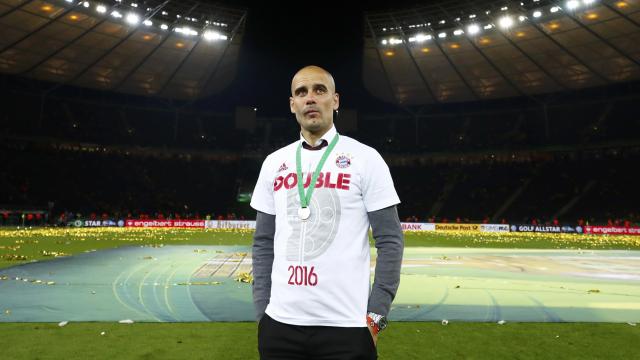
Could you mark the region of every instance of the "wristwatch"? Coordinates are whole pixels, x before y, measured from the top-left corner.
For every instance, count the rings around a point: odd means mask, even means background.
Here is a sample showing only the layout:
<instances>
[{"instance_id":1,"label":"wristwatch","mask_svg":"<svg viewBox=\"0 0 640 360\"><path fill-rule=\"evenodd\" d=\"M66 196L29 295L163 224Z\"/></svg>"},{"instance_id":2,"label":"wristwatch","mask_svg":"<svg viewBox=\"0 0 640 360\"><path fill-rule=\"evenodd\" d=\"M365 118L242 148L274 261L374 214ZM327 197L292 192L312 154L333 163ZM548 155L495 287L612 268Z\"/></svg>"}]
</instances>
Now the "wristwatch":
<instances>
[{"instance_id":1,"label":"wristwatch","mask_svg":"<svg viewBox=\"0 0 640 360\"><path fill-rule=\"evenodd\" d=\"M387 327L387 320L385 316L377 314L372 312L368 312L367 315L367 325L371 327L376 335Z\"/></svg>"}]
</instances>

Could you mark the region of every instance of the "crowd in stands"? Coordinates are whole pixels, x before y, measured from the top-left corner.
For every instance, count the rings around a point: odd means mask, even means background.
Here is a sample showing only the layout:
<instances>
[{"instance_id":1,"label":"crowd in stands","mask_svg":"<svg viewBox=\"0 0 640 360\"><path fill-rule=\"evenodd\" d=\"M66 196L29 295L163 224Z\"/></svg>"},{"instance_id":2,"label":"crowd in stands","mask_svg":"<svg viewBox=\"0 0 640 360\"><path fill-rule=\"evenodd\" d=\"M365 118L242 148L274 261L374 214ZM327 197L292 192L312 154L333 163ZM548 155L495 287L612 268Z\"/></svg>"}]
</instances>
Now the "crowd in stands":
<instances>
[{"instance_id":1,"label":"crowd in stands","mask_svg":"<svg viewBox=\"0 0 640 360\"><path fill-rule=\"evenodd\" d=\"M608 99L600 97L584 98L577 95L565 101L558 101L543 108L535 104L502 105L490 106L482 105L444 108L412 115L400 111L394 114L367 114L364 110L358 113L357 130L341 129L341 119L335 120L339 131L354 137L386 154L445 153L463 153L483 151L511 151L531 148L572 147L604 143L638 141L640 132L640 119L635 115L637 99L629 96ZM20 94L5 93L6 105L0 118L0 136L87 143L102 146L119 146L222 151L237 153L247 152L268 153L291 142L299 133L293 116L272 116L261 118L258 110L254 129L240 129L236 124L234 113L220 113L189 108L179 109L146 105L123 105L91 100L51 98L41 103L41 97L27 98Z\"/></svg>"},{"instance_id":2,"label":"crowd in stands","mask_svg":"<svg viewBox=\"0 0 640 360\"><path fill-rule=\"evenodd\" d=\"M4 204L19 204L46 211L49 223L70 221L74 219L150 219L254 219L255 213L246 202L238 202L238 193L252 190L261 162L253 158L229 162L194 158L190 160L158 157L137 157L94 152L30 149L13 149L4 147L0 159L5 166L0 171L0 210ZM391 171L401 202L399 212L402 220L425 222L554 224L602 224L625 225L638 223L638 205L640 201L640 191L637 187L633 164L640 160L640 153L635 151L569 160L562 157L532 164L498 162L481 164L452 163L448 164L391 166ZM43 221L43 214L35 214L25 222L37 223ZM4 223L7 217L5 212L0 218Z\"/></svg>"},{"instance_id":3,"label":"crowd in stands","mask_svg":"<svg viewBox=\"0 0 640 360\"><path fill-rule=\"evenodd\" d=\"M380 116L361 115L357 131L343 131L380 151L389 165L402 203L398 208L402 220L431 222L553 224L638 224L640 198L633 169L640 159L640 119L635 115L635 99L608 101L560 102L546 109L544 117L536 107L434 113L427 116L411 116L403 113ZM26 206L45 211L39 215L27 212L1 213L2 225L17 220L32 223L58 223L62 213L67 218L197 218L252 219L256 213L237 196L252 190L263 159L270 152L298 137L293 118L261 118L253 131L237 129L232 116L192 110L176 111L165 109L82 102L78 100L46 102L44 114L17 101L10 101L0 120L0 208L15 209Z\"/></svg>"}]
</instances>

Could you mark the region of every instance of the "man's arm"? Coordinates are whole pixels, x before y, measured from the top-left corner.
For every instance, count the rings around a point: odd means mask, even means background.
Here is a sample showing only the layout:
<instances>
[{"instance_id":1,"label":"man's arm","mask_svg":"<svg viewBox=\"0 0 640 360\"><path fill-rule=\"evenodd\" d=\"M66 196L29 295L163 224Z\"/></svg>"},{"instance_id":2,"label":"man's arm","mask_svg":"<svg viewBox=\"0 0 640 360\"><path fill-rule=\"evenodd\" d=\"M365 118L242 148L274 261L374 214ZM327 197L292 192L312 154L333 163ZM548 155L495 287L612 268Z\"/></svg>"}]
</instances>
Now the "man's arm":
<instances>
[{"instance_id":1,"label":"man's arm","mask_svg":"<svg viewBox=\"0 0 640 360\"><path fill-rule=\"evenodd\" d=\"M256 318L259 322L264 313L270 298L271 286L271 276L274 257L275 215L272 215L258 211L256 219L256 228L254 236L252 255L253 271L253 299L256 312Z\"/></svg>"},{"instance_id":2,"label":"man's arm","mask_svg":"<svg viewBox=\"0 0 640 360\"><path fill-rule=\"evenodd\" d=\"M396 205L368 213L369 222L370 222L377 252L377 256L374 281L368 304L368 311L385 316L389 313L390 307L399 286L401 265L404 245L403 236Z\"/></svg>"}]
</instances>

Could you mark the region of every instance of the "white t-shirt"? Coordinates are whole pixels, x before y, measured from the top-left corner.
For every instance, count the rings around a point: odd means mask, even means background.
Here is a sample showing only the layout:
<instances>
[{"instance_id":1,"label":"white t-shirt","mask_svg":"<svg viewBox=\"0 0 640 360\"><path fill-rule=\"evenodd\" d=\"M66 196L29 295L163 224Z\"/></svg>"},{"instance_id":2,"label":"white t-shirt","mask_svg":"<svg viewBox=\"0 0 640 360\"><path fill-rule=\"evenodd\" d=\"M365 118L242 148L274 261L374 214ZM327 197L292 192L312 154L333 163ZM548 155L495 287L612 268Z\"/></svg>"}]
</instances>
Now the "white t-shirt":
<instances>
[{"instance_id":1,"label":"white t-shirt","mask_svg":"<svg viewBox=\"0 0 640 360\"><path fill-rule=\"evenodd\" d=\"M265 312L276 321L296 325L314 325L348 327L366 327L367 302L370 290L370 254L368 238L369 223L367 213L400 203L388 167L376 150L342 134L337 144L328 157L318 178L310 203L311 215L308 220L302 221L298 214L300 203L297 185L296 164L296 150L302 139L276 151L268 156L263 163L250 205L256 210L276 216L276 227L274 241L274 260L271 277L272 281L270 301ZM305 181L305 194L311 181L311 176L327 147L320 150L311 151L303 148L301 153L302 177ZM334 126L321 138L330 143L336 133Z\"/></svg>"}]
</instances>

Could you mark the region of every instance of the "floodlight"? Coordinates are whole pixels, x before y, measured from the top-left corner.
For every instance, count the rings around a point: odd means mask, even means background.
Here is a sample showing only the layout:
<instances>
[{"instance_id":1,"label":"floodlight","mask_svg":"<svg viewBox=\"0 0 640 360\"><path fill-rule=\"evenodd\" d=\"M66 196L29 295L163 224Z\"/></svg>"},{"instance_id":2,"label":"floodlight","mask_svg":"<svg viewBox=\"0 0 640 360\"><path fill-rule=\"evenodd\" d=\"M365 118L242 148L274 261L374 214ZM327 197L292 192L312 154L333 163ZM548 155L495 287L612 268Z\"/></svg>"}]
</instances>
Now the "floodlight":
<instances>
[{"instance_id":1,"label":"floodlight","mask_svg":"<svg viewBox=\"0 0 640 360\"><path fill-rule=\"evenodd\" d=\"M580 2L577 0L570 0L568 1L567 1L566 5L569 10L573 10L578 8L580 6Z\"/></svg>"},{"instance_id":2,"label":"floodlight","mask_svg":"<svg viewBox=\"0 0 640 360\"><path fill-rule=\"evenodd\" d=\"M480 32L480 27L476 24L472 24L467 27L467 31L470 35L474 35Z\"/></svg>"},{"instance_id":3,"label":"floodlight","mask_svg":"<svg viewBox=\"0 0 640 360\"><path fill-rule=\"evenodd\" d=\"M513 19L509 16L505 16L501 18L500 17L499 24L500 26L505 29L511 27L513 24Z\"/></svg>"},{"instance_id":4,"label":"floodlight","mask_svg":"<svg viewBox=\"0 0 640 360\"><path fill-rule=\"evenodd\" d=\"M126 22L130 24L135 25L139 23L140 19L138 15L134 13L128 13L126 17Z\"/></svg>"},{"instance_id":5,"label":"floodlight","mask_svg":"<svg viewBox=\"0 0 640 360\"><path fill-rule=\"evenodd\" d=\"M206 41L207 40L211 41L220 39L220 35L218 32L212 31L205 31L203 35Z\"/></svg>"}]
</instances>

